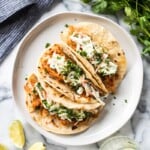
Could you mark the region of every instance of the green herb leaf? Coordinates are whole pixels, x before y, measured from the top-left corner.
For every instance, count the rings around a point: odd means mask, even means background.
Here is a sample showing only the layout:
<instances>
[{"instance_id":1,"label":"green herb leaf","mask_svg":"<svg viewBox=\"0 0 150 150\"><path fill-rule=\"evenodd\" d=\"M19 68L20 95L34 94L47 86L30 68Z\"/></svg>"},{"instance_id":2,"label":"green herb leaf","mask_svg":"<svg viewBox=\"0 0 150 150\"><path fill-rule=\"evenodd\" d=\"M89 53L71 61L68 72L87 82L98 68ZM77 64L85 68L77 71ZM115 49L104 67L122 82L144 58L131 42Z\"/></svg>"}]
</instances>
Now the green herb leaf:
<instances>
[{"instance_id":1,"label":"green herb leaf","mask_svg":"<svg viewBox=\"0 0 150 150\"><path fill-rule=\"evenodd\" d=\"M43 89L43 88L39 82L38 82L36 86L37 86L37 87L41 92Z\"/></svg>"},{"instance_id":2,"label":"green herb leaf","mask_svg":"<svg viewBox=\"0 0 150 150\"><path fill-rule=\"evenodd\" d=\"M87 55L86 51L83 51L83 50L79 52L81 56L86 57Z\"/></svg>"},{"instance_id":3,"label":"green herb leaf","mask_svg":"<svg viewBox=\"0 0 150 150\"><path fill-rule=\"evenodd\" d=\"M68 28L70 26L67 24L65 24L65 27Z\"/></svg>"},{"instance_id":4,"label":"green herb leaf","mask_svg":"<svg viewBox=\"0 0 150 150\"><path fill-rule=\"evenodd\" d=\"M128 23L130 26L130 33L137 37L138 41L143 45L143 50L142 54L145 55L149 55L150 57L150 47L147 41L150 41L150 0L110 0L81 0L82 2L87 3L88 3L93 11L93 12L98 13L112 14L117 13L120 11L124 11L124 16L123 16L126 23Z\"/></svg>"},{"instance_id":5,"label":"green herb leaf","mask_svg":"<svg viewBox=\"0 0 150 150\"><path fill-rule=\"evenodd\" d=\"M59 56L57 56L57 59L60 60L62 58Z\"/></svg>"},{"instance_id":6,"label":"green herb leaf","mask_svg":"<svg viewBox=\"0 0 150 150\"><path fill-rule=\"evenodd\" d=\"M32 92L35 94L37 94L37 92L35 88L34 88Z\"/></svg>"},{"instance_id":7,"label":"green herb leaf","mask_svg":"<svg viewBox=\"0 0 150 150\"><path fill-rule=\"evenodd\" d=\"M126 16L130 17L132 15L132 11L130 7L125 7L125 10L124 10L126 14Z\"/></svg>"},{"instance_id":8,"label":"green herb leaf","mask_svg":"<svg viewBox=\"0 0 150 150\"><path fill-rule=\"evenodd\" d=\"M66 65L64 67L61 73L65 76L67 76L70 72L75 71L76 73L76 75L81 76L83 74L83 70L77 65L71 61L69 60L68 60Z\"/></svg>"},{"instance_id":9,"label":"green herb leaf","mask_svg":"<svg viewBox=\"0 0 150 150\"><path fill-rule=\"evenodd\" d=\"M96 13L101 13L105 12L105 8L106 9L108 4L107 1L103 0L98 0L94 2L93 2L92 6L92 10Z\"/></svg>"},{"instance_id":10,"label":"green herb leaf","mask_svg":"<svg viewBox=\"0 0 150 150\"><path fill-rule=\"evenodd\" d=\"M50 109L50 105L48 104L47 100L42 100L42 102L44 106L45 107L49 110Z\"/></svg>"},{"instance_id":11,"label":"green herb leaf","mask_svg":"<svg viewBox=\"0 0 150 150\"><path fill-rule=\"evenodd\" d=\"M50 45L50 43L46 43L45 46L45 48L48 48Z\"/></svg>"},{"instance_id":12,"label":"green herb leaf","mask_svg":"<svg viewBox=\"0 0 150 150\"><path fill-rule=\"evenodd\" d=\"M126 100L128 99L123 100L125 101L125 103L129 102Z\"/></svg>"}]
</instances>

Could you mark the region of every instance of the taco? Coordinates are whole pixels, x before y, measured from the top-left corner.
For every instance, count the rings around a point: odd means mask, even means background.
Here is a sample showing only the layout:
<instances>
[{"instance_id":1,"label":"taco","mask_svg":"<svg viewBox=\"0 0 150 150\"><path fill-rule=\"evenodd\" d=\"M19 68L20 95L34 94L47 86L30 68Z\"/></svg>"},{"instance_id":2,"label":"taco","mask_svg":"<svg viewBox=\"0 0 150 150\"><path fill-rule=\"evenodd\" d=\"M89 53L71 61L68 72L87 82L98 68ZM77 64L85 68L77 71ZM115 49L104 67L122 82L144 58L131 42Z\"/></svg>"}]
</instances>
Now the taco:
<instances>
[{"instance_id":1,"label":"taco","mask_svg":"<svg viewBox=\"0 0 150 150\"><path fill-rule=\"evenodd\" d=\"M95 104L88 104L85 106L82 104L77 103L73 102L69 102L69 99L65 96L61 94L47 84L42 81L34 74L33 74L28 77L28 78L25 84L24 88L26 95L26 105L28 110L32 117L38 124L40 126L44 129L51 132L59 134L73 134L81 132L89 128L92 123L95 122L99 115L101 110L102 110L104 105L99 103Z\"/></svg>"},{"instance_id":2,"label":"taco","mask_svg":"<svg viewBox=\"0 0 150 150\"><path fill-rule=\"evenodd\" d=\"M103 103L101 100L101 95L103 95L103 91L98 90L98 85L96 81L92 77L90 73L85 69L80 61L76 60L76 57L70 52L69 47L65 46L62 44L54 44L46 50L42 56L41 56L38 67L38 70L40 78L50 86L51 86L56 90L67 97L69 97L72 101L85 104L88 103L96 103L98 102Z\"/></svg>"},{"instance_id":3,"label":"taco","mask_svg":"<svg viewBox=\"0 0 150 150\"><path fill-rule=\"evenodd\" d=\"M105 87L109 92L109 93L114 92L123 78L125 74L126 70L126 59L125 54L121 48L119 44L112 34L102 26L101 25L89 22L82 22L74 25L70 25L62 32L61 33L61 38L68 46L72 48L73 49L70 49L72 52L86 68L92 75L92 76L99 84L103 83Z\"/></svg>"}]
</instances>

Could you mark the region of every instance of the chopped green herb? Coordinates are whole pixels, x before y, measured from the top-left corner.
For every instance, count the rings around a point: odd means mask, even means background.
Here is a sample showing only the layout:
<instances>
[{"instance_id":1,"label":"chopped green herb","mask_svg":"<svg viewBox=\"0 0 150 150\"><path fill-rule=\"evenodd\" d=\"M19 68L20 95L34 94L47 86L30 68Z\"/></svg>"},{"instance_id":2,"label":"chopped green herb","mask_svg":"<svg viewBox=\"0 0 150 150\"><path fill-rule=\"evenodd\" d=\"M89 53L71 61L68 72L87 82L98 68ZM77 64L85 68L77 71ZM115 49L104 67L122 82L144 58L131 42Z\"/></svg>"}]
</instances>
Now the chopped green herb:
<instances>
[{"instance_id":1,"label":"chopped green herb","mask_svg":"<svg viewBox=\"0 0 150 150\"><path fill-rule=\"evenodd\" d=\"M37 94L37 92L35 88L34 88L32 92L35 94Z\"/></svg>"},{"instance_id":2,"label":"chopped green herb","mask_svg":"<svg viewBox=\"0 0 150 150\"><path fill-rule=\"evenodd\" d=\"M68 28L70 26L67 24L65 24L65 27Z\"/></svg>"},{"instance_id":3,"label":"chopped green herb","mask_svg":"<svg viewBox=\"0 0 150 150\"><path fill-rule=\"evenodd\" d=\"M86 57L87 55L86 51L83 51L83 50L79 52L81 56L82 56Z\"/></svg>"},{"instance_id":4,"label":"chopped green herb","mask_svg":"<svg viewBox=\"0 0 150 150\"><path fill-rule=\"evenodd\" d=\"M102 77L106 76L106 73L104 71L100 70L98 70L98 74L99 72Z\"/></svg>"},{"instance_id":5,"label":"chopped green herb","mask_svg":"<svg viewBox=\"0 0 150 150\"><path fill-rule=\"evenodd\" d=\"M48 48L50 45L50 43L46 43L45 46L45 48Z\"/></svg>"},{"instance_id":6,"label":"chopped green herb","mask_svg":"<svg viewBox=\"0 0 150 150\"><path fill-rule=\"evenodd\" d=\"M47 109L50 109L50 105L48 104L47 100L42 100L42 102Z\"/></svg>"},{"instance_id":7,"label":"chopped green herb","mask_svg":"<svg viewBox=\"0 0 150 150\"><path fill-rule=\"evenodd\" d=\"M72 89L76 92L78 91L76 91L79 87L80 86L81 86L79 82L79 78L83 75L83 70L76 64L72 61L71 60L67 60L61 70L60 74L64 76L64 82L71 86Z\"/></svg>"},{"instance_id":8,"label":"chopped green herb","mask_svg":"<svg viewBox=\"0 0 150 150\"><path fill-rule=\"evenodd\" d=\"M107 58L106 57L105 62L108 66L110 62L110 60L111 59Z\"/></svg>"},{"instance_id":9,"label":"chopped green herb","mask_svg":"<svg viewBox=\"0 0 150 150\"><path fill-rule=\"evenodd\" d=\"M85 114L88 118L91 117L92 113L90 112L85 112Z\"/></svg>"},{"instance_id":10,"label":"chopped green herb","mask_svg":"<svg viewBox=\"0 0 150 150\"><path fill-rule=\"evenodd\" d=\"M126 102L124 103L128 103L127 99L123 100Z\"/></svg>"},{"instance_id":11,"label":"chopped green herb","mask_svg":"<svg viewBox=\"0 0 150 150\"><path fill-rule=\"evenodd\" d=\"M96 65L100 64L102 61L102 54L95 51L94 54L93 59L97 62Z\"/></svg>"},{"instance_id":12,"label":"chopped green herb","mask_svg":"<svg viewBox=\"0 0 150 150\"><path fill-rule=\"evenodd\" d=\"M70 72L74 71L75 72L74 76L75 74L76 78L78 78L83 74L83 70L77 65L70 60L68 60L61 73L65 76L68 76Z\"/></svg>"},{"instance_id":13,"label":"chopped green herb","mask_svg":"<svg viewBox=\"0 0 150 150\"><path fill-rule=\"evenodd\" d=\"M81 111L83 110L77 110L69 109L64 106L60 105L58 105L52 102L50 105L47 101L48 100L42 100L42 103L47 110L53 114L57 114L60 118L71 121L81 121L85 119L90 117L92 114L91 112Z\"/></svg>"},{"instance_id":14,"label":"chopped green herb","mask_svg":"<svg viewBox=\"0 0 150 150\"><path fill-rule=\"evenodd\" d=\"M37 87L41 92L43 89L43 88L39 82L38 82L36 86L37 86Z\"/></svg>"},{"instance_id":15,"label":"chopped green herb","mask_svg":"<svg viewBox=\"0 0 150 150\"><path fill-rule=\"evenodd\" d=\"M25 81L26 80L29 78L25 77Z\"/></svg>"},{"instance_id":16,"label":"chopped green herb","mask_svg":"<svg viewBox=\"0 0 150 150\"><path fill-rule=\"evenodd\" d=\"M57 59L60 60L62 58L59 56L57 56Z\"/></svg>"}]
</instances>

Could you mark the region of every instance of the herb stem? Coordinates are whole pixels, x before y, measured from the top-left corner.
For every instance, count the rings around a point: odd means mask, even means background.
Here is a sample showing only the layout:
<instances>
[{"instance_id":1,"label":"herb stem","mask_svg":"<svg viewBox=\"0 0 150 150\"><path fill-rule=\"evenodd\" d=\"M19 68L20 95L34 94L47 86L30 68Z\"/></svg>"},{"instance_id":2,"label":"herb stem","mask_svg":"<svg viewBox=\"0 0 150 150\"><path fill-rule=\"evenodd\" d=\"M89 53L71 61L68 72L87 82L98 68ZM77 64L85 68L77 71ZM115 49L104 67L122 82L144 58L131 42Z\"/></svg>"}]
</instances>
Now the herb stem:
<instances>
[{"instance_id":1,"label":"herb stem","mask_svg":"<svg viewBox=\"0 0 150 150\"><path fill-rule=\"evenodd\" d=\"M146 28L143 28L143 30L148 37L150 38L150 34Z\"/></svg>"},{"instance_id":2,"label":"herb stem","mask_svg":"<svg viewBox=\"0 0 150 150\"><path fill-rule=\"evenodd\" d=\"M136 12L137 18L139 16L138 11L138 0L136 0Z\"/></svg>"}]
</instances>

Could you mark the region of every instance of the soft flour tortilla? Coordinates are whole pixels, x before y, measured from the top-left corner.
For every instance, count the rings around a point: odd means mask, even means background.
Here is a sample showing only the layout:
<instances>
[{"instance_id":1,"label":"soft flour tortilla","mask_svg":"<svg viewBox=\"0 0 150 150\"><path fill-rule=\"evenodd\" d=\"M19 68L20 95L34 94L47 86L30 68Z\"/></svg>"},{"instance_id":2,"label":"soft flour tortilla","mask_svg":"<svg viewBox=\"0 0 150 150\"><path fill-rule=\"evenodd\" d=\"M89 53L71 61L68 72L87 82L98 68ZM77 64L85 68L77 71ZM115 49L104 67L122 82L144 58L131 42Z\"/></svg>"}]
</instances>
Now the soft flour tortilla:
<instances>
[{"instance_id":1,"label":"soft flour tortilla","mask_svg":"<svg viewBox=\"0 0 150 150\"><path fill-rule=\"evenodd\" d=\"M66 107L68 108L75 108L77 109L84 108L87 110L93 111L90 109L94 109L92 110L97 112L96 113L95 115L90 117L85 120L75 124L68 121L61 120L58 116L54 115L52 115L42 106L40 96L34 92L33 91L37 82L39 82L39 81L36 75L35 74L31 74L33 75L30 75L24 87L26 95L26 104L27 108L30 113L31 117L44 129L51 132L59 134L73 134L81 132L85 130L90 127L90 125L94 123L97 119L99 115L101 110L103 109L103 105L97 104L92 106L88 105L85 106L78 104L71 102L67 102L70 101L66 98L62 98L62 102L61 100L60 94L50 87L47 87L47 85L43 85L46 83L41 83L42 86L46 86L44 88L48 89L48 90L44 92L51 92L45 95L52 97L51 98L53 99L54 95L55 97L56 95L56 102L61 102L70 107ZM82 108L81 106L82 106L84 107ZM59 96L59 99L57 99L58 98Z\"/></svg>"},{"instance_id":2,"label":"soft flour tortilla","mask_svg":"<svg viewBox=\"0 0 150 150\"><path fill-rule=\"evenodd\" d=\"M80 122L76 125L64 123L60 119L55 116L49 114L45 115L42 114L43 110L43 108L39 109L41 110L37 110L31 113L30 113L32 117L38 124L40 126L44 129L51 132L58 134L68 135L75 134L82 132L88 129L98 118L99 117L91 118L90 118L84 121Z\"/></svg>"},{"instance_id":3,"label":"soft flour tortilla","mask_svg":"<svg viewBox=\"0 0 150 150\"><path fill-rule=\"evenodd\" d=\"M42 79L42 80L46 82L56 90L61 93L63 94L71 100L75 102L87 104L85 103L97 103L97 100L94 98L90 96L89 97L81 96L77 94L65 83L61 81L60 81L62 77L55 71L49 67L48 60L51 56L52 51L55 51L55 49L60 52L63 56L67 57L72 60L81 68L82 68L86 76L91 82L93 87L97 88L99 86L98 84L92 76L82 64L72 53L68 46L67 46L63 44L54 44L54 45L47 49L41 57L39 62L38 69L39 75ZM101 100L100 103L104 105L104 104ZM57 75L51 75L52 73ZM100 93L103 93L101 90ZM53 73L54 72L56 73Z\"/></svg>"},{"instance_id":4,"label":"soft flour tortilla","mask_svg":"<svg viewBox=\"0 0 150 150\"><path fill-rule=\"evenodd\" d=\"M73 25L71 25L62 32L61 33L61 38L66 44L72 48L72 52L82 63L95 79L99 84L100 86L103 83L106 89L110 92L115 92L115 91L118 86L120 82L123 78L125 74L126 70L126 58L124 53L119 44L112 34L102 26L101 25L89 22L83 22ZM80 32L89 36L92 40L92 42L96 43L105 49L105 51L109 56L114 63L118 65L118 69L116 74L114 75L109 76L101 77L96 73L93 66L84 58L76 52L75 53L76 48L76 44L70 39L70 36L75 32ZM101 86L102 90L104 87Z\"/></svg>"},{"instance_id":5,"label":"soft flour tortilla","mask_svg":"<svg viewBox=\"0 0 150 150\"><path fill-rule=\"evenodd\" d=\"M71 101L70 99L63 94L58 92L56 91L58 90L56 90L48 84L42 80L39 80L44 90L46 91L47 99L49 102L49 99L57 103L59 103L66 107L70 109L81 109L89 111L92 110L99 108L103 109L102 108L104 107L104 103L103 102L101 103L96 102L94 103L79 103Z\"/></svg>"}]
</instances>

